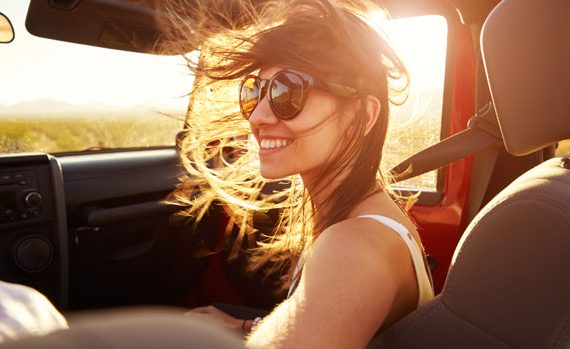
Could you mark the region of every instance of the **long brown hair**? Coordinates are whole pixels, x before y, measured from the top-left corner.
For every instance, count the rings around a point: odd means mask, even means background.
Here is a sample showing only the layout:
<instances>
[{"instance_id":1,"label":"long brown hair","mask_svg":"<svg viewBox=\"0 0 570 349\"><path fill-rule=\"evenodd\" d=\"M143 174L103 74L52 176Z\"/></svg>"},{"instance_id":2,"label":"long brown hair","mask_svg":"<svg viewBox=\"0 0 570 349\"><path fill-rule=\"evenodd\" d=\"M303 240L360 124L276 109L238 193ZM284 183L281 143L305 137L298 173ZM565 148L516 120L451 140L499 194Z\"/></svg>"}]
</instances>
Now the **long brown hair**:
<instances>
[{"instance_id":1,"label":"long brown hair","mask_svg":"<svg viewBox=\"0 0 570 349\"><path fill-rule=\"evenodd\" d=\"M221 205L230 217L228 233L235 227L239 230L232 255L238 253L242 243L255 233L254 216L276 208L281 211L279 223L265 239L258 239L252 253L252 269L268 265L268 272L283 272L283 288L291 281L291 263L306 245L310 246L320 233L328 227L345 219L352 209L377 187L387 190L379 168L387 130L390 102L399 103L406 99L408 76L406 70L383 34L366 23L365 14L381 9L363 1L341 2L322 0L268 1L254 4L248 1L170 1L165 4L169 19L165 24L168 50L200 50L200 59L187 54L188 65L196 77L185 135L181 142L181 156L188 173L170 199L187 207L184 213L199 221L213 203ZM260 177L256 145L249 139L249 124L241 118L237 104L237 84L242 76L268 66L283 66L304 71L317 77L354 87L359 93L358 99L371 94L380 100L381 109L378 121L365 136L366 110L362 107L352 121L353 136L320 171L320 178L330 180L342 174L343 181L329 196L326 216L315 225L316 209L297 175L287 179L287 185L281 190L268 192L268 181Z\"/></svg>"}]
</instances>

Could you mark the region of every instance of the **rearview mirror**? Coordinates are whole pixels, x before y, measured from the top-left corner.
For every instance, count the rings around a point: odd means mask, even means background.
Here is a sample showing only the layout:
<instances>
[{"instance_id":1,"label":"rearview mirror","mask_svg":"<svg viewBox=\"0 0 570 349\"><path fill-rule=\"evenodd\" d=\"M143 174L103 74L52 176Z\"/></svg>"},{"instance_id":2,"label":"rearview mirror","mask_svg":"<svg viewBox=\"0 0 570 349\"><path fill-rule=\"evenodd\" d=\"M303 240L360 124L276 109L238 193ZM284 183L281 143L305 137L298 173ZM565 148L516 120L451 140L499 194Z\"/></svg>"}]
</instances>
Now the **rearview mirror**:
<instances>
[{"instance_id":1,"label":"rearview mirror","mask_svg":"<svg viewBox=\"0 0 570 349\"><path fill-rule=\"evenodd\" d=\"M0 13L0 43L10 43L14 38L14 32L13 27L11 23L7 17L4 14Z\"/></svg>"}]
</instances>

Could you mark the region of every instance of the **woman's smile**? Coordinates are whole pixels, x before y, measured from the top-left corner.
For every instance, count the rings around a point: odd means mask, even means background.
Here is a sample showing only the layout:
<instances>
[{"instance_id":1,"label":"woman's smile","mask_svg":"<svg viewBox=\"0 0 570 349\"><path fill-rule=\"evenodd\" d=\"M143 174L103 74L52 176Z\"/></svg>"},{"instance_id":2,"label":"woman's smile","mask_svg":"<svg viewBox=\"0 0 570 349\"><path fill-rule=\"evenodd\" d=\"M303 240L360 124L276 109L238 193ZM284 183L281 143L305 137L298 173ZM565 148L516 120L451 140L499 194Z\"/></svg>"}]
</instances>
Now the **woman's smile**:
<instances>
[{"instance_id":1,"label":"woman's smile","mask_svg":"<svg viewBox=\"0 0 570 349\"><path fill-rule=\"evenodd\" d=\"M267 155L274 154L280 152L288 147L293 141L292 139L280 138L262 138L259 142L259 155Z\"/></svg>"}]
</instances>

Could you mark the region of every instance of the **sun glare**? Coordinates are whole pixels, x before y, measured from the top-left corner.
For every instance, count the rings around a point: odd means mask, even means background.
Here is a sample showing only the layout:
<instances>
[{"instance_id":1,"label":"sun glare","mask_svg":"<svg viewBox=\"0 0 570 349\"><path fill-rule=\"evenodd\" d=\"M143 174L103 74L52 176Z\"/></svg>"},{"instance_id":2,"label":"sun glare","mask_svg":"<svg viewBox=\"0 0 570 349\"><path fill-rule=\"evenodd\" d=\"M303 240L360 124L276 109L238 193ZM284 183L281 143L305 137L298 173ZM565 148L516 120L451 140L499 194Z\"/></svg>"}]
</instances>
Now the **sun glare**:
<instances>
[{"instance_id":1,"label":"sun glare","mask_svg":"<svg viewBox=\"0 0 570 349\"><path fill-rule=\"evenodd\" d=\"M378 18L378 27L388 38L408 70L410 81L408 102L401 106L395 106L392 113L394 117L404 121L427 116L435 113L440 119L443 100L443 92L446 63L447 33L447 25L445 17L434 15L388 20Z\"/></svg>"},{"instance_id":2,"label":"sun glare","mask_svg":"<svg viewBox=\"0 0 570 349\"><path fill-rule=\"evenodd\" d=\"M24 26L26 13L29 1L13 0L0 8L13 22L17 38L10 44L0 46L0 53L2 60L0 71L4 85L10 87L0 94L0 104L8 105L35 100L54 100L70 104L79 104L102 103L119 106L137 106L154 105L185 110L189 98L183 96L191 90L193 78L185 67L183 59L179 56L171 57L127 52L62 42L36 37L29 34Z\"/></svg>"},{"instance_id":3,"label":"sun glare","mask_svg":"<svg viewBox=\"0 0 570 349\"><path fill-rule=\"evenodd\" d=\"M368 20L371 25L381 33L386 35L388 39L406 65L412 76L412 79L428 79L435 75L440 77L445 66L445 60L447 41L447 24L444 17L436 15L431 15L394 19L387 19L385 12L374 12L369 15Z\"/></svg>"}]
</instances>

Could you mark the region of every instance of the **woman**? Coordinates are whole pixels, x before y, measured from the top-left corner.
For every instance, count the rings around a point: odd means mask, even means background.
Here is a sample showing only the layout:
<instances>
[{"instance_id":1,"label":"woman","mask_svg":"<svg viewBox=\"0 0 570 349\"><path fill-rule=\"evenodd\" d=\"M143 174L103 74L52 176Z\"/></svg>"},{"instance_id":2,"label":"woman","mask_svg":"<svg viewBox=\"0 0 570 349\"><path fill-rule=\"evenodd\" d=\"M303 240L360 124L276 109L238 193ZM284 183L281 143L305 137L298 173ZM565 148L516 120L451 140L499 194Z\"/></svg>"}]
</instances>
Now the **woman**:
<instances>
[{"instance_id":1,"label":"woman","mask_svg":"<svg viewBox=\"0 0 570 349\"><path fill-rule=\"evenodd\" d=\"M389 114L389 102L407 91L407 72L382 34L367 24L361 15L373 10L368 4L338 3L326 0L303 0L286 3L268 2L255 6L248 3L233 4L230 10L221 2L169 3L171 40L181 46L200 49L202 58L197 62L189 57L189 66L197 77L188 129L181 143L183 158L188 175L174 195L178 203L188 205L187 214L199 220L213 202L220 202L230 217L228 232L235 226L239 232L232 255L255 236L254 214L276 208L281 210L279 223L270 236L258 240L251 259L253 269L263 268L282 274L282 288L288 290L288 298L255 325L246 343L252 347L310 348L315 347L364 347L372 337L433 297L433 293L420 239L414 224L389 191L379 171ZM253 322L233 318L212 307L194 309L194 313L219 320L229 327L248 331ZM288 180L285 188L278 191L267 190L267 182ZM239 85L239 97L231 93ZM232 98L239 99L239 111L236 105Z\"/></svg>"}]
</instances>

